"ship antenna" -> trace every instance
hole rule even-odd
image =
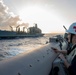
[[[63,24],[64,29],[67,30],[67,29]]]

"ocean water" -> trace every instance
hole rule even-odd
[[[49,35],[45,35],[42,37],[33,37],[23,38],[9,39],[4,39],[0,40],[0,61],[6,59],[6,58],[10,58],[15,56],[19,54],[27,51],[35,48],[39,48],[41,46],[45,45],[48,40],[49,42],[49,37],[51,37],[57,34],[47,34]]]

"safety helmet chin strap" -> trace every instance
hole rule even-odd
[[[71,34],[70,41],[70,43],[72,43],[72,39],[75,34]]]

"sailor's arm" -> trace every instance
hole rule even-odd
[[[59,50],[59,53],[66,54],[67,54],[67,50]]]
[[[69,68],[70,64],[68,63],[66,59],[62,60],[64,61],[64,65],[68,68]]]
[[[51,48],[57,53],[67,54],[67,50],[60,50],[56,48],[52,47]]]
[[[76,59],[75,61],[76,57],[76,55],[74,58],[71,64],[68,63],[63,54],[61,54],[59,55],[63,62],[69,73],[69,75],[76,75]]]
[[[63,54],[60,54],[59,56],[62,60],[64,64],[66,67],[67,68],[69,68],[70,65],[65,58]]]

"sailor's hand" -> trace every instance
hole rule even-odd
[[[65,61],[66,59],[64,55],[62,54],[60,54],[59,57],[61,60]]]
[[[53,50],[57,53],[60,51],[56,48],[52,47],[50,48]]]

